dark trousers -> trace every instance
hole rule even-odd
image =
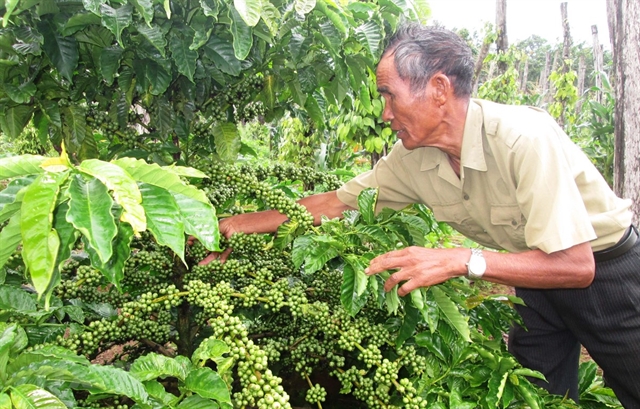
[[[602,368],[606,381],[626,409],[640,409],[640,239],[635,246],[623,255],[611,260],[597,263],[594,282],[587,289],[545,290],[516,289],[516,294],[523,299],[527,306],[517,306],[518,311],[522,316],[527,330],[517,325],[512,329],[509,338],[509,349],[523,366],[539,371],[544,374],[548,382],[537,380],[537,384],[554,394],[567,395],[578,402],[578,368],[581,344],[585,347],[595,362]]]

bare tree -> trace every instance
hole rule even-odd
[[[492,30],[487,27],[484,28],[487,29],[483,43],[478,55],[474,68],[474,72],[473,93],[475,94],[478,88],[479,80],[483,65],[484,61],[488,54],[491,45],[494,41],[495,35]]]
[[[578,101],[576,105],[576,111],[580,113],[584,98],[583,96],[584,92],[584,83],[586,72],[586,66],[584,53],[579,56],[577,87],[579,97]]]
[[[551,56],[550,52],[546,52],[545,63],[540,75],[539,81],[540,93],[545,96],[549,88],[549,82],[548,78],[550,74],[551,68]]]
[[[567,3],[563,2],[561,5],[561,13],[563,29],[563,48],[562,59],[561,72],[565,73],[570,70],[570,65],[568,61],[571,57],[570,53],[571,53],[572,38],[571,37],[568,16]]]
[[[529,64],[529,57],[525,54],[521,62],[521,66],[523,66],[520,78],[519,90],[522,92],[526,92],[527,90],[527,83]]]
[[[497,55],[506,53],[508,46],[507,30],[506,17],[506,0],[496,0],[496,21],[497,39],[496,39]],[[498,64],[499,74],[505,73],[507,67],[507,63],[502,61]]]
[[[602,86],[601,74],[603,70],[603,55],[602,46],[599,42],[598,35],[598,29],[596,25],[592,25],[591,27],[593,42],[593,57],[594,65],[595,85],[599,90]],[[595,96],[595,100],[600,103],[602,102],[602,91],[597,91]]]
[[[614,190],[618,195],[632,200],[633,221],[637,224],[640,219],[640,114],[640,51],[640,24],[640,3],[636,0],[610,0],[607,4],[608,19],[611,26],[614,75],[616,101],[615,116]]]

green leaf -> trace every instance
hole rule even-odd
[[[397,335],[395,342],[397,348],[400,348],[405,341],[413,336],[420,319],[421,314],[419,309],[409,302],[404,302],[404,308],[405,312],[400,329]]]
[[[166,407],[175,408],[175,402],[178,401],[178,397],[166,391],[164,386],[159,382],[154,380],[142,382],[149,396],[165,405],[162,407]]]
[[[156,164],[148,164],[143,160],[139,160],[132,158],[122,158],[112,162],[120,167],[137,180],[163,188],[173,193],[179,193],[198,201],[205,203],[210,203],[205,193],[190,185],[185,184],[180,178],[178,174],[174,173],[169,167],[161,167]]]
[[[9,222],[0,232],[0,270],[3,269],[4,265],[13,254],[22,240],[20,222],[20,213],[18,212],[11,218]]]
[[[138,12],[145,20],[146,24],[150,26],[153,19],[153,12],[154,14],[153,5],[153,0],[132,0],[132,2]]]
[[[150,353],[148,354],[137,358],[131,366],[129,373],[134,377],[140,381],[156,380],[158,378],[174,377],[182,381],[186,380],[187,374],[186,369],[172,358],[155,353]]]
[[[377,58],[380,51],[383,36],[381,28],[375,21],[371,20],[356,28],[355,33],[357,39],[365,46],[366,46],[370,53],[373,58]]]
[[[196,68],[196,61],[198,58],[198,53],[190,48],[191,41],[183,36],[173,35],[170,39],[170,44],[171,56],[177,67],[179,72],[193,82],[193,78]]]
[[[64,36],[70,36],[83,29],[88,26],[95,25],[99,25],[101,21],[100,17],[93,13],[83,12],[85,13],[79,13],[74,15],[69,18],[61,31]]]
[[[31,102],[31,98],[36,94],[37,89],[34,83],[32,81],[27,83],[23,83],[17,86],[10,84],[4,84],[4,89],[7,94],[12,101],[18,104],[27,104]]]
[[[33,182],[34,177],[21,177],[11,181],[4,190],[0,191],[0,224],[7,220],[20,209],[21,203],[23,199],[24,192],[24,188]],[[41,172],[43,170],[38,167]]]
[[[122,206],[123,210],[120,220],[129,223],[135,232],[141,232],[146,230],[146,219],[144,209],[141,204],[142,198],[136,182],[129,174],[118,165],[93,159],[82,161],[78,169],[98,179],[112,191],[116,202]]]
[[[219,375],[208,367],[203,367],[190,372],[187,377],[184,384],[185,389],[196,393],[204,398],[214,399],[220,402],[231,403],[229,389],[225,383]]]
[[[235,8],[229,5],[229,17],[231,21],[231,32],[233,36],[233,48],[235,57],[239,60],[245,60],[251,49],[253,42],[253,36],[251,27],[246,23]]]
[[[17,139],[31,119],[33,112],[33,107],[29,105],[16,105],[18,106],[6,107],[0,115],[0,125],[4,133],[11,139]]]
[[[208,399],[203,398],[198,395],[191,395],[186,398],[182,401],[180,403],[175,409],[218,409],[219,405],[212,401]]]
[[[79,59],[78,44],[74,37],[62,37],[48,20],[43,20],[38,25],[38,29],[44,38],[43,48],[47,56],[56,68],[60,74],[70,82],[72,83],[73,73],[77,66]]]
[[[305,109],[311,118],[317,125],[319,127],[325,126],[325,122],[323,110],[319,105],[317,100],[314,95],[308,95],[305,105]]]
[[[385,293],[385,303],[387,310],[389,314],[396,314],[400,305],[400,301],[399,297],[397,293],[398,285],[397,285],[389,291]]]
[[[55,396],[49,392],[34,385],[28,384],[24,384],[16,387],[12,387],[10,390],[11,401],[16,409],[34,409],[38,408],[55,409],[65,409],[68,407]]]
[[[6,0],[4,3],[5,13],[2,19],[2,28],[6,28],[10,20],[10,17],[19,2],[19,0]]]
[[[106,83],[110,86],[113,84],[115,76],[120,65],[120,60],[124,51],[125,50],[118,46],[109,47],[103,48],[100,54],[100,69],[102,76]]]
[[[359,284],[361,280],[361,275],[364,275],[364,267],[361,272],[356,262],[356,267],[348,263],[344,266],[343,273],[343,282],[341,286],[341,303],[346,310],[351,316],[355,316],[366,303],[369,293],[365,291],[360,295],[357,294]]]
[[[263,0],[234,0],[233,2],[234,6],[238,13],[246,24],[251,27],[255,26],[259,22],[261,15],[263,4]]]
[[[378,190],[374,188],[367,188],[360,192],[358,196],[358,207],[364,221],[368,224],[374,223],[375,219],[375,209],[378,196]]]
[[[89,390],[92,392],[106,393],[126,396],[141,404],[147,403],[148,399],[148,395],[142,383],[124,370],[111,366],[91,365],[86,368],[90,375],[94,376],[100,380],[100,384],[96,384]]]
[[[100,13],[102,17],[102,24],[114,34],[119,45],[123,46],[121,37],[122,31],[132,23],[133,7],[129,4],[124,5],[116,9],[107,4],[101,4],[100,9]]]
[[[186,265],[184,259],[185,237],[184,225],[180,217],[180,211],[171,193],[165,189],[146,183],[139,183],[139,188],[142,195],[142,204],[144,208],[147,221],[147,228],[152,233],[158,244],[169,247]]]
[[[85,9],[99,16],[101,15],[100,9],[102,4],[106,3],[106,0],[83,0],[83,4]]]
[[[112,241],[117,234],[117,229],[112,212],[113,201],[106,186],[99,179],[93,178],[87,181],[80,175],[76,175],[71,180],[68,192],[70,198],[68,211],[66,217],[69,222],[86,237],[92,247],[97,253],[103,265],[111,258],[113,252]]]
[[[89,255],[92,265],[102,272],[105,277],[121,291],[120,283],[124,276],[124,266],[131,254],[131,250],[130,245],[134,235],[132,227],[127,223],[118,223],[118,233],[114,242],[114,253],[110,260],[105,264],[101,264],[99,257],[90,245],[85,240],[85,249]]]
[[[23,202],[21,208],[21,231],[23,243],[22,257],[28,269],[36,291],[41,295],[46,291],[51,281],[60,242],[56,231],[52,229],[53,214],[60,186],[69,175],[65,173],[46,173],[40,176],[30,185],[26,188]]]
[[[204,203],[179,193],[172,193],[184,225],[184,232],[197,238],[204,246],[208,251],[220,251],[219,243],[220,237],[218,222],[215,208],[209,203]]]
[[[578,389],[580,394],[581,395],[587,391],[591,387],[594,382],[596,378],[597,372],[597,364],[592,361],[588,361],[580,364],[579,371],[579,385]]]
[[[471,342],[469,326],[464,316],[461,314],[456,305],[441,289],[436,286],[429,289],[435,301],[447,320],[460,334],[465,341]]]
[[[242,70],[240,62],[235,56],[234,47],[231,43],[214,35],[211,35],[210,39],[204,47],[204,52],[207,57],[214,62],[216,67],[221,71],[229,75],[238,76]]]
[[[70,154],[78,152],[83,144],[87,134],[86,113],[85,109],[79,105],[74,104],[63,109],[62,112],[64,116],[63,130],[65,137],[66,146]]]
[[[10,397],[8,394],[3,392],[4,393],[0,393],[0,409],[12,409],[13,407]]]
[[[34,295],[27,292],[19,288],[8,286],[0,286],[0,310],[16,311],[17,312],[24,313],[36,311],[37,307]]]
[[[505,369],[504,371],[502,367],[497,370],[492,372],[488,383],[489,389],[485,399],[487,403],[488,407],[497,407],[502,398],[509,373]],[[503,361],[506,358],[502,358]]]
[[[211,360],[219,362],[223,355],[229,352],[230,350],[226,343],[220,340],[210,337],[203,341],[192,355],[192,363],[198,366],[202,366],[206,361]]]
[[[294,7],[297,13],[303,16],[304,16],[309,13],[315,8],[316,4],[316,0],[295,0],[294,3]]]
[[[277,230],[276,235],[274,242],[274,246],[279,249],[283,249],[293,241],[301,228],[298,222],[289,220],[280,225]]]
[[[211,130],[213,134],[216,148],[216,152],[223,161],[230,162],[234,162],[236,159],[241,146],[241,142],[236,125],[234,123],[226,122],[224,123],[218,122]]]

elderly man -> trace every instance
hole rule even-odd
[[[640,408],[640,245],[637,230],[631,225],[630,202],[616,197],[593,165],[546,112],[532,107],[508,106],[470,98],[474,62],[469,47],[453,32],[410,24],[400,27],[390,40],[377,69],[377,87],[386,102],[382,118],[390,123],[399,140],[391,152],[372,169],[349,182],[337,191],[311,196],[301,200],[319,223],[320,216],[340,217],[344,210],[356,207],[357,194],[366,187],[379,187],[379,207],[401,208],[412,203],[424,203],[432,209],[435,216],[484,246],[509,252],[409,247],[379,256],[371,262],[366,274],[396,269],[385,284],[387,292],[398,283],[400,296],[417,288],[434,285],[461,275],[514,286],[527,305],[519,309],[528,330],[515,326],[509,338],[510,349],[524,366],[543,372],[548,381],[539,383],[551,392],[577,399],[578,363],[581,343],[605,372],[610,385],[626,408]],[[274,211],[238,215],[221,221],[221,232],[228,236],[237,231],[262,233],[275,231],[286,217]],[[218,256],[212,254],[205,262]]]

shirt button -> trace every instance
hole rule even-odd
[[[464,194],[463,198],[465,199],[463,200],[469,200],[469,198],[468,194]]]
[[[513,225],[511,226],[516,226],[518,224],[516,220],[512,220],[511,224]]]

